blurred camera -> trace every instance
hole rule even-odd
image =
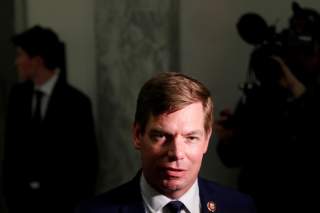
[[[241,88],[245,88],[244,92],[248,92],[250,88],[256,88],[256,86],[274,86],[278,83],[282,74],[280,65],[270,56],[277,56],[283,59],[291,68],[297,65],[291,64],[289,58],[293,52],[306,55],[312,55],[314,51],[316,42],[314,41],[319,41],[320,36],[320,16],[315,10],[303,8],[297,3],[293,1],[292,6],[293,14],[289,20],[289,26],[280,32],[277,31],[275,26],[269,26],[265,20],[259,15],[255,13],[247,13],[241,16],[237,24],[237,29],[240,36],[246,43],[255,46],[250,58],[249,69],[249,79]]]

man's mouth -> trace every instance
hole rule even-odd
[[[187,170],[180,169],[169,167],[163,169],[164,175],[168,178],[179,178],[185,175],[186,171]]]

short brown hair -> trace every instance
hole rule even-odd
[[[180,73],[170,72],[164,72],[152,78],[144,84],[139,93],[137,103],[135,118],[135,123],[140,125],[143,134],[150,115],[158,116],[164,113],[171,113],[179,110],[193,103],[200,102],[202,103],[205,115],[205,119],[204,128],[207,133],[210,131],[213,125],[213,102],[209,90],[200,82],[190,77]]]

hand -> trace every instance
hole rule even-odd
[[[306,89],[305,87],[296,77],[291,71],[289,67],[287,65],[280,57],[276,56],[271,56],[271,58],[278,62],[281,67],[281,69],[283,73],[283,77],[280,81],[280,84],[289,90],[290,90],[294,97],[299,97],[304,93]]]
[[[234,128],[230,127],[226,127],[226,125],[225,125],[231,118],[233,116],[231,110],[229,109],[225,109],[220,112],[220,116],[215,125],[215,132],[219,141],[219,142],[226,143],[230,142],[230,140],[234,134]]]

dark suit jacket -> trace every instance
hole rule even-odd
[[[119,212],[126,213],[138,212],[145,213],[142,196],[140,190],[139,182],[141,173],[139,173],[134,179],[127,183],[110,191],[98,196],[95,198],[81,205],[76,209],[76,213],[117,213]],[[227,188],[221,186],[213,182],[200,178],[198,179],[202,212],[210,212],[207,207],[207,203],[211,201],[215,203],[216,207],[215,213],[254,213],[255,211],[252,200],[248,196]]]
[[[49,101],[46,113],[39,130],[36,132],[32,129],[31,120],[32,112],[31,108],[33,89],[33,84],[29,82],[20,83],[13,88],[9,101],[6,136],[4,167],[4,182],[6,199],[9,209],[19,209],[13,212],[28,212],[27,210],[37,211],[36,208],[41,212],[69,212],[79,200],[86,199],[93,190],[97,165],[96,162],[96,150],[93,117],[90,100],[82,93],[69,85],[63,79],[58,79]],[[40,190],[31,190],[29,183],[34,180],[40,181]]]

